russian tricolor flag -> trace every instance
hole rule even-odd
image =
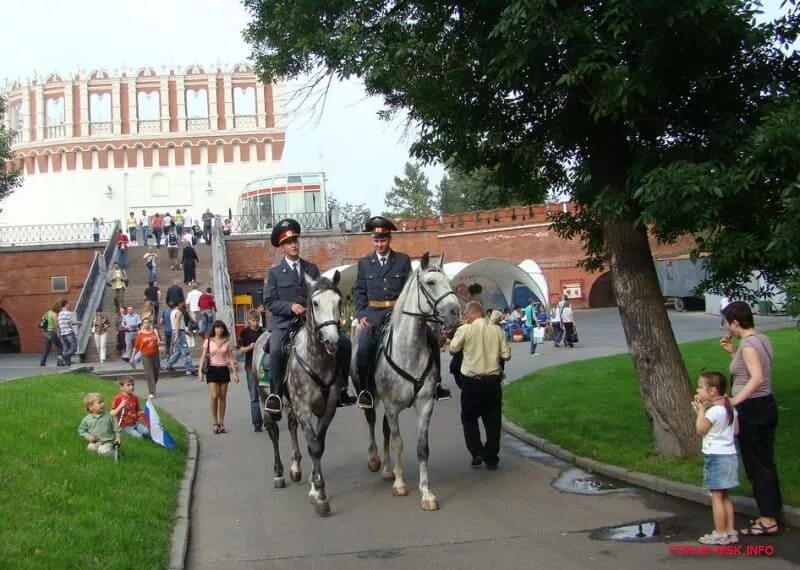
[[[172,437],[164,427],[161,421],[155,406],[149,398],[144,409],[144,420],[150,431],[152,441],[167,448],[174,448],[176,444]]]

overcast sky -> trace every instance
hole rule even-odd
[[[180,65],[240,62],[248,59],[249,51],[240,34],[249,20],[239,0],[27,0],[23,2],[4,2],[2,11],[3,29],[0,39],[0,82],[33,76],[34,69],[41,76],[54,71],[67,72],[105,68],[113,72],[125,65],[130,71],[142,66]],[[343,202],[365,203],[376,213],[384,209],[384,193],[391,187],[394,176],[402,174],[411,140],[404,137],[401,121],[389,124],[378,119],[376,114],[382,107],[380,98],[367,98],[359,82],[335,84],[331,90],[324,113],[319,121],[312,120],[308,112],[288,116],[287,142],[282,162],[282,171],[325,170],[329,189]],[[426,168],[432,189],[442,177],[441,167]]]

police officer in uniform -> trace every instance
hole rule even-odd
[[[386,217],[376,216],[369,219],[366,224],[366,231],[372,232],[374,252],[361,258],[358,263],[357,277],[353,286],[353,296],[355,304],[355,313],[360,330],[357,357],[357,369],[359,382],[357,404],[360,408],[371,409],[374,403],[371,391],[372,380],[369,376],[370,360],[384,320],[391,312],[412,270],[409,256],[391,249],[391,232],[398,228]],[[441,366],[441,358],[438,338],[431,328],[427,327],[429,345],[439,370]],[[441,386],[440,376],[436,385],[436,400],[450,399],[451,393]]]
[[[299,239],[301,228],[297,221],[287,218],[277,223],[272,232],[271,241],[273,247],[280,248],[284,256],[280,262],[268,270],[264,288],[264,303],[272,315],[269,322],[270,338],[270,393],[265,404],[265,410],[270,413],[279,414],[282,408],[280,390],[285,371],[287,356],[282,348],[291,329],[295,326],[296,320],[305,318],[308,289],[305,279],[306,275],[315,281],[321,276],[317,265],[299,257],[300,248]],[[346,335],[340,335],[340,342],[337,354],[337,365],[345,379],[339,405],[349,405],[355,402],[353,398],[346,393],[351,349],[350,342]]]

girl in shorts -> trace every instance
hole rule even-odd
[[[235,383],[239,383],[238,371],[233,348],[229,342],[230,334],[224,321],[218,320],[213,323],[210,333],[203,346],[200,362],[200,369],[199,378],[201,382],[206,382],[208,386],[212,419],[212,430],[214,434],[227,433],[224,423],[226,408],[227,389],[232,377]]]
[[[691,405],[696,413],[696,432],[702,436],[702,450],[704,461],[704,487],[710,490],[714,525],[714,531],[699,538],[699,543],[713,545],[727,545],[737,543],[739,538],[734,528],[734,508],[728,492],[738,486],[738,458],[734,440],[737,425],[735,409],[725,395],[727,388],[727,378],[719,372],[705,372],[699,375],[697,393]]]

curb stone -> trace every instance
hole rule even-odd
[[[179,492],[175,513],[175,521],[170,540],[171,545],[169,570],[183,570],[185,566],[186,556],[188,552],[190,524],[190,510],[192,495],[192,490],[196,474],[198,455],[198,439],[194,429],[187,427],[188,444],[187,461]]]
[[[588,458],[578,456],[543,438],[529,433],[509,420],[503,418],[502,428],[508,433],[529,444],[568,462],[590,471],[657,492],[708,506],[710,502],[708,491],[702,487],[686,483],[678,482],[649,474],[627,470],[621,467],[604,463]],[[740,496],[731,496],[736,511],[751,516],[758,516],[758,511],[754,498]],[[800,508],[789,506],[783,506],[783,524],[794,527],[800,527]]]

